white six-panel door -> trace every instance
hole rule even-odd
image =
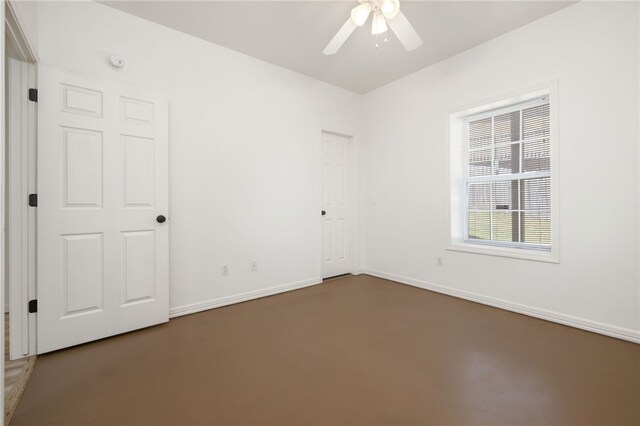
[[[349,196],[349,170],[350,140],[345,137],[323,132],[322,137],[323,161],[323,225],[323,277],[326,278],[351,272],[350,253],[350,245]]]
[[[158,215],[168,216],[168,114],[166,101],[154,95],[113,82],[84,77],[41,66],[38,71],[38,200],[37,215],[38,299],[37,342],[38,354],[168,321],[169,295],[168,221],[159,224]]]

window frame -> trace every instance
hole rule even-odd
[[[449,156],[448,161],[450,190],[448,195],[449,215],[449,240],[446,249],[451,250],[548,262],[559,263],[559,221],[558,188],[558,123],[557,80],[545,84],[504,95],[499,97],[458,108],[450,112],[448,122]],[[551,161],[549,174],[551,189],[551,246],[530,244],[518,242],[501,242],[489,240],[468,239],[468,159],[468,123],[470,119],[476,120],[506,113],[510,111],[520,110],[549,102],[550,116],[550,153]],[[530,178],[537,177],[537,171],[525,174],[521,172],[515,176]],[[502,179],[492,175],[485,178],[489,183]],[[513,180],[514,174],[505,175],[504,181]],[[548,173],[544,172],[539,174],[546,177]],[[492,155],[495,146],[492,142]],[[514,143],[510,142],[504,146]]]

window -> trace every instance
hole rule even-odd
[[[550,97],[548,92],[535,94],[499,102],[497,107],[493,104],[454,114],[452,125],[452,191],[452,236],[458,246],[475,247],[476,251],[500,249],[496,254],[515,253],[533,253],[533,257],[543,257],[552,251],[553,243],[554,218],[552,196],[552,151],[551,112]]]

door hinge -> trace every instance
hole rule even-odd
[[[34,88],[30,88],[28,92],[28,97],[29,101],[36,102],[38,102],[38,89]]]
[[[36,194],[29,194],[28,199],[28,205],[31,207],[37,207],[38,205],[38,195]]]
[[[37,313],[38,309],[38,303],[37,299],[33,299],[35,300],[30,300],[28,303],[28,313]]]

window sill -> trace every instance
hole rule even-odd
[[[449,244],[446,250],[479,254],[520,259],[551,263],[560,263],[558,254],[553,250],[549,251],[541,250],[530,250],[517,248],[483,245],[459,241],[454,241]]]

